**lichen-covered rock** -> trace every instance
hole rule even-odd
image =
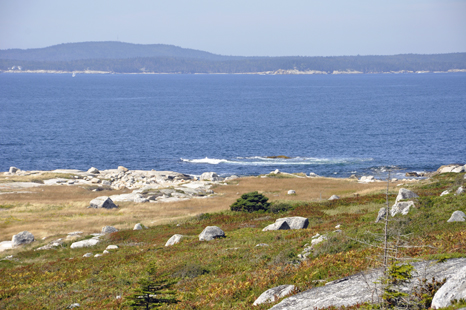
[[[268,290],[264,292],[254,301],[253,306],[256,306],[265,303],[269,303],[274,302],[279,299],[288,295],[296,288],[294,285],[282,285],[275,287]]]
[[[402,187],[399,191],[398,196],[397,194],[396,202],[401,201],[399,200],[404,200],[414,198],[418,198],[419,196],[413,192],[407,189],[403,188]]]
[[[13,246],[18,246],[20,245],[32,243],[34,241],[34,237],[33,234],[27,231],[23,231],[13,236],[12,239]]]
[[[450,306],[452,301],[455,300],[466,299],[466,267],[461,268],[463,269],[457,270],[456,274],[446,281],[446,283],[437,291],[432,300],[432,308],[436,309]]]
[[[450,219],[446,222],[464,222],[466,217],[465,213],[461,211],[454,211],[451,216]]]
[[[94,199],[90,202],[90,204],[89,208],[103,208],[107,209],[118,208],[118,206],[114,204],[114,202],[107,196],[101,196]]]
[[[101,232],[104,234],[117,232],[119,230],[112,226],[106,226],[104,227],[103,227]]]
[[[224,238],[225,236],[225,232],[224,234],[223,230],[216,226],[207,226],[201,233],[199,236],[199,240],[202,241],[210,241],[217,238]]]
[[[414,206],[414,202],[412,201],[408,201],[404,202],[398,202],[394,204],[391,208],[390,212],[392,217],[393,217],[397,214],[401,213],[403,215],[407,215],[409,211],[410,208]]]
[[[183,237],[184,236],[180,234],[176,234],[174,235],[166,242],[165,246],[171,246],[180,242]]]

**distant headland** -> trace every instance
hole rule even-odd
[[[203,51],[178,47],[173,45],[155,44],[146,45],[117,42],[84,42],[62,44],[44,48],[30,49],[14,49],[0,50],[0,72],[9,73],[51,73],[110,74],[114,73],[125,74],[256,74],[269,75],[326,74],[417,73],[437,73],[466,72],[466,53],[430,54],[409,54],[374,56],[346,56],[312,57],[295,56],[269,57],[256,56],[252,57],[218,55]]]

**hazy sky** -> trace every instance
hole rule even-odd
[[[35,48],[70,42],[97,41],[117,41],[145,44],[163,43],[202,50],[225,55],[268,56],[298,55],[307,56],[356,55],[385,55],[405,53],[433,53],[466,52],[466,0],[320,0],[237,0],[231,1],[209,0],[168,0],[164,1],[150,0],[83,0],[75,1],[53,0],[0,0],[0,49],[19,48]]]

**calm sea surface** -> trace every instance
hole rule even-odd
[[[7,171],[11,165],[24,170],[50,170],[60,168],[89,169],[92,165],[102,170],[123,165],[130,169],[169,170],[192,174],[213,171],[223,175],[254,175],[278,169],[287,172],[312,172],[326,176],[347,176],[353,173],[381,175],[387,167],[396,167],[400,172],[434,170],[443,164],[466,162],[466,73],[445,74],[272,76],[246,75],[78,75],[74,78],[69,74],[0,74],[0,171]],[[271,159],[266,156],[287,155],[292,159]]]

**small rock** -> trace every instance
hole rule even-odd
[[[104,254],[108,254],[111,253],[107,250],[104,250],[103,253]]]
[[[143,230],[144,226],[143,228],[142,224],[138,223],[134,226],[133,230]]]
[[[216,226],[207,226],[201,233],[199,236],[199,240],[202,241],[210,241],[217,238],[224,238],[225,236],[225,232],[224,234],[223,230]]]
[[[446,222],[464,222],[466,216],[464,212],[460,211],[454,211],[451,216],[449,220]]]
[[[89,208],[103,208],[107,209],[118,208],[118,206],[114,204],[114,202],[107,196],[101,196],[94,199],[90,202],[90,204]]]
[[[458,188],[455,194],[456,195],[460,195],[464,193],[464,189],[462,186]]]
[[[332,195],[328,200],[336,200],[340,199],[340,197],[336,195]]]
[[[101,183],[103,184],[101,185],[107,186],[111,186],[111,182],[107,180],[103,180]]]
[[[279,169],[277,169],[273,171],[269,174],[280,174],[281,173]]]
[[[9,168],[9,173],[12,173],[13,174],[20,170],[20,169],[17,168],[12,166],[12,167]]]
[[[118,249],[118,246],[116,245],[110,245],[108,246],[107,246],[106,250],[114,250]]]
[[[13,236],[12,239],[13,246],[18,246],[20,245],[32,243],[34,240],[34,235],[27,231],[23,231]]]
[[[339,224],[334,227],[337,229],[338,229],[342,226]]]
[[[101,180],[97,178],[93,178],[89,181],[91,181],[91,183],[96,184],[100,183]]]
[[[212,172],[206,172],[201,175],[200,180],[204,180],[209,181],[216,182],[220,180],[220,177],[216,174],[218,173]]]
[[[100,242],[100,240],[96,237],[93,238],[76,242],[72,243],[70,247],[72,249],[78,248],[87,247],[93,246]]]
[[[97,168],[93,167],[91,167],[87,172],[91,174],[100,174],[100,172]]]
[[[293,190],[290,190],[286,193],[289,195],[294,195],[297,193]]]
[[[386,214],[386,209],[385,207],[381,207],[379,211],[375,223],[377,223],[384,218],[385,218]]]
[[[118,171],[125,172],[125,173],[129,171],[126,167],[122,166],[118,166]]]
[[[92,257],[92,253],[87,253],[82,256],[84,257]]]
[[[68,305],[68,309],[70,309],[80,307],[80,304],[78,303],[75,303],[71,304],[69,307]]]
[[[316,245],[322,242],[327,239],[327,237],[323,235],[322,235],[317,238],[311,240],[311,245]]]
[[[112,226],[106,226],[102,228],[102,233],[106,234],[109,233],[113,233],[118,231],[119,230]]]
[[[314,177],[312,178],[317,177],[318,177],[318,175],[312,172],[310,172],[309,175],[309,177]]]
[[[276,287],[275,287],[268,290],[264,292],[254,301],[253,306],[256,306],[265,303],[275,302],[277,300],[290,294],[296,287],[293,285],[281,285]]]
[[[260,243],[255,246],[257,247],[268,247],[269,245],[265,243]]]
[[[183,237],[184,236],[180,234],[176,234],[174,235],[166,242],[165,246],[171,246],[180,242]]]
[[[103,256],[103,254],[95,254],[94,257],[99,257]]]
[[[351,179],[357,180],[358,179],[356,175],[354,174],[353,174],[348,178]]]
[[[443,191],[440,195],[441,196],[448,195],[450,192],[447,190]]]

